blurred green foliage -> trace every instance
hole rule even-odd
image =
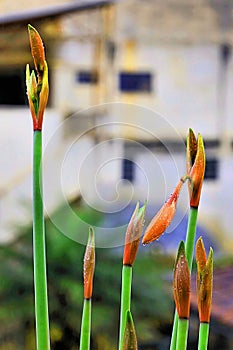
[[[83,258],[85,247],[64,236],[53,224],[53,220],[47,219],[46,224],[49,304],[52,350],[66,349],[66,350],[78,349],[83,297],[82,274]],[[8,350],[35,349],[34,322],[33,274],[32,255],[32,227],[23,230],[16,240],[9,245],[0,247],[0,272],[1,276],[0,291],[1,304],[0,311],[0,349]],[[132,311],[139,343],[160,341],[163,333],[171,333],[167,326],[172,323],[173,309],[173,303],[171,293],[171,277],[173,265],[173,259],[151,249],[141,248],[137,257],[133,272]],[[92,343],[91,348],[101,350],[117,348],[120,300],[122,257],[123,248],[115,249],[96,249],[96,267],[94,281],[92,333]],[[78,210],[79,214],[86,221],[96,225],[102,218],[100,214],[88,208],[83,207],[76,203],[73,207],[74,211]],[[68,229],[78,223],[61,208],[55,215],[66,223]],[[80,225],[76,230],[82,230]]]

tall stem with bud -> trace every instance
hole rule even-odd
[[[139,209],[139,203],[137,203],[135,210],[132,216],[126,231],[124,252],[123,259],[122,278],[121,301],[120,320],[119,343],[119,350],[123,350],[123,341],[127,318],[127,312],[130,311],[131,301],[131,296],[132,274],[132,267],[135,260],[139,245],[143,227],[146,207],[146,204]]]
[[[94,233],[93,228],[90,228],[88,241],[85,253],[84,260],[83,276],[84,280],[84,299],[82,319],[81,327],[80,344],[80,350],[90,350],[91,322],[91,317],[92,301],[93,281],[95,265],[95,246]]]
[[[43,205],[42,182],[42,125],[44,112],[48,98],[48,69],[45,57],[43,43],[39,34],[30,24],[28,28],[31,50],[37,75],[37,77],[34,71],[30,74],[30,70],[28,64],[26,70],[26,78],[27,92],[33,124],[34,134],[33,159],[33,250],[34,272],[35,307],[36,329],[36,341],[38,350],[50,350],[49,322],[48,309],[47,286],[46,259],[45,238]]]

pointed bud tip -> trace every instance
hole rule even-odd
[[[89,230],[88,243],[89,246],[94,247],[95,245],[95,236],[93,227],[89,227]]]
[[[132,322],[133,324],[133,320],[132,315],[129,309],[128,311],[127,309],[126,313],[126,317],[128,322]]]
[[[147,206],[147,202],[146,200],[142,206],[138,208],[138,215],[139,217],[143,217],[144,218]],[[138,203],[139,205],[139,202]]]
[[[177,255],[175,263],[175,268],[181,256],[185,256],[185,244],[183,240],[181,240],[178,248]]]
[[[209,264],[212,265],[213,264],[214,254],[212,247],[210,247],[209,253],[207,261],[208,266]]]
[[[192,128],[189,128],[188,135],[188,139],[191,140],[196,140],[195,134]]]
[[[29,31],[32,30],[36,31],[36,29],[30,24],[28,24],[28,29]]]
[[[182,253],[185,254],[185,245],[184,240],[181,240],[178,248],[178,255]]]
[[[198,269],[200,269],[202,271],[205,267],[207,259],[206,252],[204,244],[202,237],[203,236],[200,236],[196,243],[196,260]]]

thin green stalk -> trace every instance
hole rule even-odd
[[[194,249],[194,245],[196,233],[196,229],[198,213],[198,208],[195,208],[191,207],[190,209],[187,229],[185,247],[186,256],[191,274],[192,269],[193,255]],[[175,350],[176,348],[177,337],[178,319],[178,315],[176,311],[175,312],[173,326],[172,336],[171,339],[170,350]]]
[[[185,248],[186,257],[188,262],[189,268],[191,274],[192,268],[193,256],[195,239],[196,233],[196,229],[198,212],[198,208],[194,208],[192,207],[190,208],[189,217],[187,231],[186,237]]]
[[[177,335],[178,323],[178,314],[176,308],[175,311],[173,325],[172,335],[171,337],[170,350],[176,350]]]
[[[183,319],[179,318],[178,323],[177,335],[177,339],[176,350],[186,350],[187,344],[188,330],[189,324],[189,320],[187,319]]]
[[[119,350],[122,350],[124,333],[126,322],[126,316],[129,309],[130,311],[131,298],[131,294],[132,274],[132,266],[127,265],[123,265],[122,272],[122,280],[121,301],[120,322],[119,347]]]
[[[33,242],[34,278],[35,300],[36,335],[37,350],[50,350],[49,322],[48,309],[47,286],[46,265],[45,239],[44,220],[43,206],[42,187],[41,161],[42,159],[42,135],[40,131],[34,131],[34,138],[33,161]]]
[[[209,323],[200,322],[199,333],[199,337],[198,346],[198,350],[207,350],[208,343],[209,329]]]
[[[89,350],[90,348],[90,344],[91,324],[91,313],[92,303],[91,299],[84,299],[83,309],[82,320],[81,328],[80,345],[80,350]]]

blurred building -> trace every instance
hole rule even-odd
[[[24,85],[25,64],[30,62],[32,68],[26,25],[30,23],[38,29],[44,39],[50,71],[50,99],[45,118],[44,141],[45,204],[48,214],[52,212],[58,203],[75,196],[80,192],[88,203],[99,208],[111,207],[115,210],[128,201],[148,198],[149,203],[159,205],[168,197],[179,178],[185,171],[185,138],[189,127],[202,134],[205,140],[207,155],[207,167],[200,212],[201,223],[208,228],[224,249],[231,251],[233,244],[231,229],[233,222],[230,208],[233,195],[231,174],[233,170],[232,144],[233,138],[232,100],[233,76],[232,43],[233,39],[232,4],[231,0],[217,1],[152,0],[96,1],[43,1],[31,3],[25,0],[23,4],[1,1],[0,34],[0,111],[2,155],[0,163],[1,170],[0,201],[0,219],[3,224],[2,237],[8,237],[17,222],[24,222],[30,218],[30,202],[31,126]],[[187,194],[184,190],[179,206],[180,212],[185,213],[187,209]]]

